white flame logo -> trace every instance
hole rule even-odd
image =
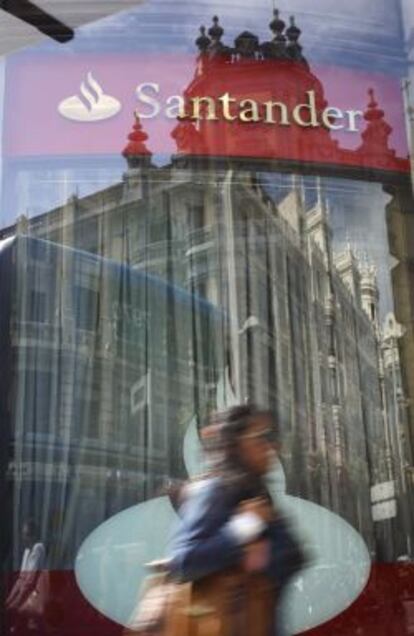
[[[76,95],[71,96],[61,101],[58,107],[58,112],[64,117],[74,121],[85,122],[98,121],[110,118],[117,114],[121,108],[121,103],[115,98],[105,94],[101,86],[94,78],[91,72],[87,72],[86,80],[81,82],[80,89],[80,96]]]

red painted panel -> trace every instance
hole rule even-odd
[[[363,592],[350,608],[334,619],[317,628],[306,632],[306,636],[384,636],[407,636],[414,633],[414,564],[374,564],[368,584]],[[41,621],[29,621],[6,615],[6,636],[13,634],[17,636],[50,636],[59,634],[59,636],[121,636],[123,629],[91,607],[81,594],[72,571],[54,571],[50,573],[51,579],[51,594],[46,613]]]
[[[17,55],[7,63],[4,122],[4,155],[12,157],[63,155],[116,155],[122,152],[132,126],[134,109],[140,110],[143,129],[148,135],[147,147],[153,154],[192,154],[280,159],[408,171],[407,146],[400,81],[395,77],[331,67],[313,67],[309,70],[298,62],[248,61],[203,65],[192,56],[90,55],[65,56],[31,55]],[[214,99],[217,121],[193,121],[189,118],[177,122],[176,117],[167,117],[168,99],[174,95],[183,96],[187,115],[194,115],[193,98],[209,96]],[[315,126],[299,125],[293,115],[295,106],[315,100]],[[238,117],[242,110],[239,103],[244,99],[254,99],[258,105],[260,121],[242,123]],[[153,111],[153,105],[141,103],[136,94],[137,86],[150,83],[157,86],[144,88],[144,94],[160,103],[160,112],[151,118],[144,117]],[[287,108],[288,124],[282,125],[283,116],[279,107],[269,108],[275,122],[265,122],[267,101],[281,101]],[[339,130],[328,130],[323,121],[323,112],[327,107],[339,109],[339,118],[328,120]],[[226,121],[220,98],[226,92],[236,100],[229,112],[234,121]],[[296,113],[305,125],[311,114],[307,106]],[[74,121],[67,117],[77,109],[88,121]],[[358,114],[353,122],[349,110],[365,112],[367,119]],[[374,88],[376,107],[367,93]]]

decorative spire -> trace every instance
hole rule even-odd
[[[320,176],[316,176],[316,185],[317,205],[322,208],[323,206],[323,198],[322,185],[322,181]]]
[[[286,38],[283,32],[285,28],[285,22],[280,18],[278,9],[274,9],[274,16],[272,20],[269,24],[269,28],[273,31],[274,36],[272,41],[263,43],[260,48],[261,48],[262,54],[265,59],[287,59],[286,44]]]
[[[208,48],[209,58],[219,57],[223,59],[230,58],[232,52],[230,48],[224,45],[221,41],[221,39],[224,33],[224,30],[219,23],[219,19],[218,16],[214,16],[212,20],[214,24],[209,28],[208,33],[211,39],[211,42]]]
[[[378,108],[378,104],[375,98],[375,93],[373,88],[369,88],[368,91],[369,99],[368,108],[364,115],[365,121],[372,121],[381,120],[384,116],[384,111]]]
[[[299,38],[301,34],[301,30],[299,29],[295,23],[295,18],[293,15],[289,17],[290,25],[288,29],[286,30],[286,34],[290,42],[295,43],[297,43]]]
[[[375,98],[375,94],[373,88],[368,89],[369,100],[368,107],[364,114],[364,118],[368,123],[366,128],[362,134],[363,141],[360,150],[365,153],[378,155],[379,157],[396,153],[389,148],[389,137],[392,131],[392,127],[385,121],[384,117],[385,113],[382,109],[378,108],[378,104]]]
[[[287,48],[288,53],[290,57],[294,60],[299,61],[306,61],[302,54],[302,47],[298,41],[301,34],[301,30],[296,25],[294,16],[290,16],[290,26],[286,31],[286,35],[288,39]]]
[[[352,245],[351,242],[351,237],[349,231],[350,230],[347,230],[345,236],[345,249],[348,254],[353,255]]]
[[[269,24],[269,27],[274,34],[274,40],[281,40],[286,41],[286,37],[282,35],[286,25],[284,21],[280,17],[280,13],[278,9],[274,9],[274,16],[272,20]]]
[[[355,152],[359,155],[358,160],[364,165],[374,166],[378,168],[384,168],[394,170],[409,170],[409,158],[397,157],[396,150],[390,147],[390,136],[393,129],[386,120],[384,111],[379,106],[373,88],[368,89],[369,102],[366,110],[364,114],[364,118],[367,123],[365,130],[361,133],[362,142]]]
[[[224,30],[219,23],[219,19],[217,15],[216,15],[212,17],[213,26],[209,28],[208,34],[211,38],[213,42],[213,44],[216,43],[220,42],[221,39],[224,33]]]
[[[211,42],[210,38],[206,35],[206,28],[203,24],[199,29],[200,31],[200,36],[196,39],[195,43],[196,45],[199,49],[201,54],[205,54],[207,50],[211,43]]]
[[[138,114],[134,112],[135,120],[132,131],[128,134],[128,140],[129,140],[122,153],[126,160],[130,169],[141,167],[150,163],[151,153],[146,146],[144,142],[148,139],[148,135],[143,131]]]

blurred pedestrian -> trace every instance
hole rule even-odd
[[[179,527],[172,543],[170,569],[174,577],[181,581],[201,581],[212,580],[220,574],[233,572],[241,583],[237,588],[235,624],[229,630],[238,636],[257,636],[261,633],[259,625],[266,625],[265,631],[270,636],[281,635],[278,623],[277,608],[288,582],[304,565],[304,555],[286,520],[274,507],[266,486],[265,477],[276,457],[276,425],[271,413],[254,405],[239,405],[214,415],[209,426],[204,429],[203,438],[209,462],[207,474],[187,485],[181,496]],[[258,597],[261,591],[271,598],[271,604],[249,604],[252,595]],[[261,614],[268,607],[269,617],[245,615],[247,606]],[[248,633],[252,625],[258,626],[254,633]]]

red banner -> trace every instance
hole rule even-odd
[[[58,56],[24,54],[7,61],[4,122],[4,155],[10,157],[120,154],[124,148],[133,123],[134,111],[139,114],[143,131],[148,135],[146,146],[152,154],[183,154],[217,156],[233,156],[289,160],[407,171],[409,167],[401,88],[397,78],[334,67],[309,67],[301,62],[246,60],[208,63],[190,56],[106,55]]]

